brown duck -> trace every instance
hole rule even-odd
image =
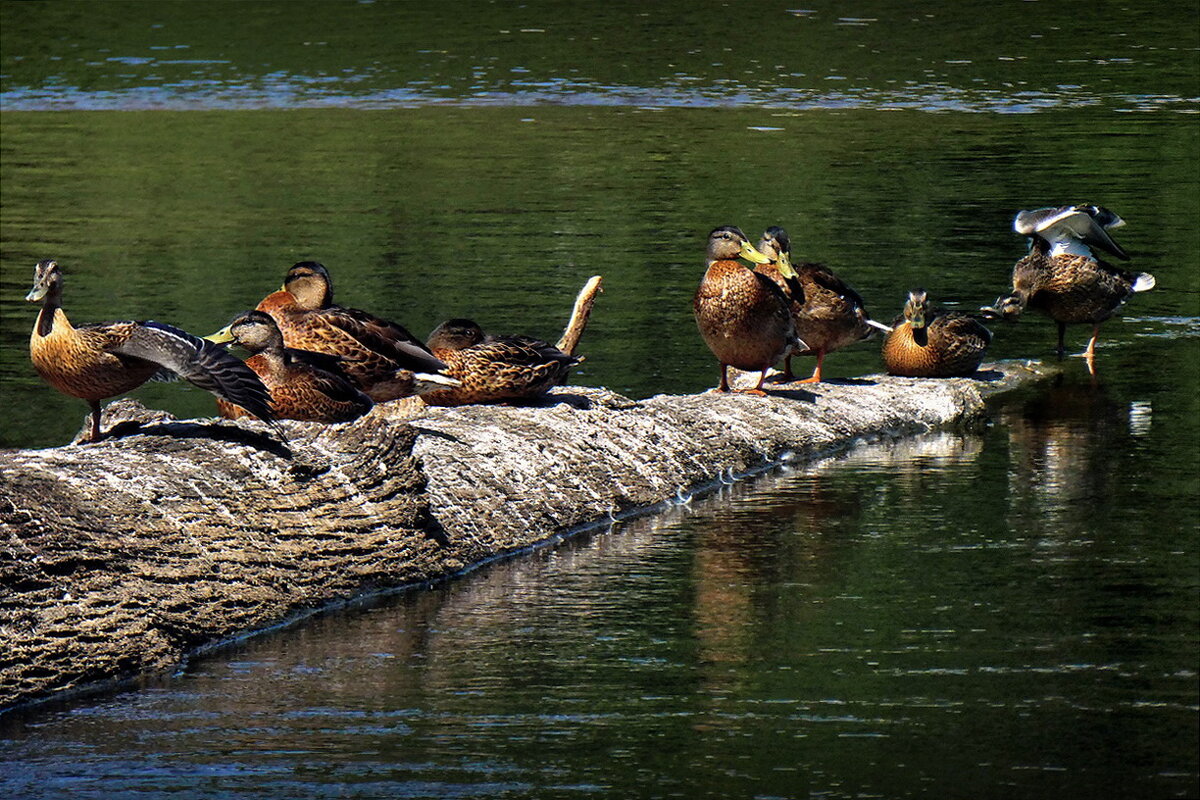
[[[965,314],[930,309],[927,294],[922,288],[910,292],[902,316],[897,318],[893,330],[885,339],[881,350],[888,374],[911,377],[946,377],[967,376],[973,374],[981,363],[991,339],[991,332],[975,319]]]
[[[756,269],[771,278],[788,297],[797,335],[808,347],[798,355],[815,355],[817,360],[813,374],[800,383],[821,382],[824,357],[829,353],[870,336],[875,328],[890,332],[890,327],[870,319],[861,296],[824,264],[791,261],[790,238],[782,227],[774,226],[765,230],[757,249],[771,260]],[[791,363],[793,352],[786,356],[784,379],[794,379]],[[782,268],[785,263],[798,275],[795,280],[784,279]]]
[[[272,317],[261,311],[248,311],[236,317],[226,329],[208,338],[217,343],[233,342],[254,354],[244,362],[258,375],[271,394],[270,406],[276,418],[332,423],[354,420],[372,409],[373,402],[340,371],[340,359],[333,356],[285,347],[282,335]],[[249,414],[246,410],[222,400],[217,400],[220,415],[233,420]]]
[[[317,262],[307,261],[295,264],[287,273],[283,287],[262,300],[255,309],[273,317],[281,332],[286,346],[340,357],[342,370],[356,385],[377,403],[457,384],[442,373],[447,366],[431,354],[427,347],[401,326],[356,309],[334,305],[332,282],[325,267]]]
[[[738,257],[762,264],[770,260],[753,247],[738,227],[722,226],[709,233],[706,259],[707,269],[694,297],[693,310],[702,337],[721,365],[721,378],[718,391],[729,392],[727,368],[761,372],[757,385],[746,392],[760,395],[767,370],[794,349],[804,349],[805,345],[797,338],[788,299],[771,279],[742,264]],[[795,272],[781,265],[786,279],[795,279]]]
[[[1130,257],[1106,232],[1125,224],[1118,215],[1102,207],[1093,205],[1075,205],[1018,212],[1014,220],[1014,231],[1029,237],[1029,253],[1014,265],[1012,276],[1013,291],[997,300],[995,306],[981,309],[991,316],[1015,321],[1026,308],[1033,308],[1053,319],[1058,326],[1057,353],[1064,354],[1065,329],[1068,324],[1088,323],[1092,325],[1092,335],[1083,356],[1092,363],[1101,323],[1108,319],[1134,294],[1155,288],[1155,278],[1148,273],[1135,273],[1121,269],[1099,258],[1095,251],[1104,251],[1124,261]]]
[[[268,392],[253,370],[215,344],[168,325],[152,321],[115,321],[74,327],[61,307],[63,276],[57,261],[45,260],[36,264],[34,285],[25,300],[43,303],[30,338],[31,359],[38,374],[59,392],[88,401],[93,415],[89,441],[100,440],[100,401],[129,392],[159,374],[171,378],[179,376],[262,419],[272,420]]]
[[[448,365],[446,373],[462,383],[457,387],[432,391],[421,396],[428,405],[453,406],[478,403],[494,403],[533,398],[564,382],[570,368],[582,360],[538,339],[520,335],[486,336],[479,325],[472,320],[459,318],[446,321],[431,333],[427,344],[433,354]]]

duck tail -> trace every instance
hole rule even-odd
[[[1145,292],[1156,287],[1156,280],[1153,275],[1146,273],[1138,273],[1135,278],[1132,288],[1133,293]]]
[[[189,382],[242,408],[267,423],[274,422],[274,414],[270,405],[270,393],[253,370],[218,344],[199,338],[175,327],[151,321],[140,324],[119,349],[121,353],[156,362]]]
[[[596,294],[602,291],[602,276],[597,275],[591,277],[586,283],[577,296],[571,316],[562,336],[556,345],[559,350],[572,356],[587,324],[594,302]]]
[[[879,330],[889,333],[893,332],[894,328],[893,327],[869,318],[867,318],[863,321],[868,325]]]

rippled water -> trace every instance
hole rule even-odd
[[[1195,64],[1200,38],[1188,9],[1163,2],[1104,8],[1099,12],[1061,14],[1049,3],[958,2],[951,6],[898,7],[888,2],[818,2],[790,10],[777,3],[697,3],[511,4],[470,0],[453,4],[288,2],[243,4],[236,14],[217,4],[198,9],[168,3],[124,2],[120,13],[82,2],[59,2],[50,8],[13,3],[5,13],[4,102],[8,109],[412,107],[433,104],[469,105],[776,106],[798,109],[856,108],[1017,113],[1101,105],[1124,111],[1197,111]]]
[[[554,338],[587,275],[606,276],[576,380],[638,396],[711,387],[717,374],[689,313],[707,231],[717,224],[787,225],[801,257],[830,262],[859,289],[878,318],[898,313],[907,289],[924,285],[937,303],[969,309],[996,298],[1025,245],[1009,228],[1016,209],[1080,200],[1104,203],[1129,221],[1118,240],[1159,283],[1102,330],[1098,376],[1066,358],[1061,379],[997,407],[988,428],[877,445],[474,574],[453,584],[326,618],[204,658],[182,675],[129,692],[0,720],[0,794],[15,797],[1184,797],[1196,794],[1200,601],[1200,141],[1195,11],[1162,2],[1071,13],[1047,3],[974,3],[901,9],[886,3],[755,4],[560,4],[254,3],[227,3],[1,4],[0,446],[49,446],[69,440],[86,408],[47,389],[30,368],[26,342],[36,309],[22,302],[36,259],[55,256],[67,269],[66,309],[75,321],[152,317],[205,334],[274,289],[291,262],[314,257],[331,268],[340,301],[394,318],[421,334],[449,316],[474,315],[488,328]],[[1036,317],[996,330],[995,357],[1049,358],[1054,326]],[[213,414],[211,396],[186,386],[158,386],[135,396],[185,417]],[[842,378],[879,370],[877,341],[831,355],[826,372]]]
[[[1147,473],[1171,434],[1140,392],[1097,392],[1069,378],[997,410],[996,424],[975,434],[938,434],[857,449],[842,457],[721,492],[658,516],[491,568],[456,583],[310,623],[195,664],[185,675],[126,694],[10,724],[0,755],[14,796],[70,792],[71,796],[474,797],[1187,797],[1196,790],[1196,679],[1195,534],[1129,512],[1128,495],[1159,490]],[[1099,471],[1092,459],[1119,447],[1126,457]]]

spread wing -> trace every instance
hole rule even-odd
[[[197,386],[241,407],[263,420],[272,421],[269,393],[254,371],[219,345],[192,335],[177,328],[152,321],[137,323],[121,323],[120,330],[110,325],[109,342],[105,349],[116,355],[141,359],[156,363]]]
[[[1101,249],[1123,260],[1129,260],[1129,256],[1109,235],[1106,229],[1120,227],[1125,222],[1114,213],[1100,206],[1064,206],[1055,208],[1046,208],[1019,212],[1014,219],[1013,227],[1016,232],[1029,236],[1037,235],[1049,241],[1064,234],[1082,242],[1091,248]]]

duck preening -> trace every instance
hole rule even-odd
[[[720,391],[729,392],[728,367],[761,373],[756,386],[745,392],[762,395],[766,371],[786,355],[807,347],[797,336],[788,298],[771,278],[744,265],[737,259],[742,258],[758,264],[766,264],[771,260],[752,246],[741,229],[734,226],[721,226],[710,232],[707,245],[706,271],[694,297],[693,308],[699,332],[721,365]],[[796,280],[796,272],[788,265],[780,264],[780,271],[785,280]]]
[[[821,382],[824,357],[829,353],[870,336],[875,328],[890,332],[891,328],[871,319],[867,313],[863,299],[856,291],[824,264],[792,261],[790,239],[785,229],[774,225],[765,231],[757,249],[771,260],[756,269],[771,278],[787,296],[797,335],[807,345],[807,349],[786,355],[784,379],[794,379],[791,363],[793,355],[815,355],[817,360],[813,374],[800,383]],[[796,274],[794,279],[784,278],[784,271],[788,266]]]
[[[976,319],[966,314],[931,309],[926,290],[916,289],[909,293],[902,315],[896,319],[893,329],[884,340],[882,354],[888,374],[911,377],[945,377],[968,376],[974,373],[982,361],[992,337],[991,332]]]
[[[1134,294],[1155,288],[1155,278],[1150,274],[1124,270],[1102,259],[1098,250],[1124,261],[1130,257],[1107,232],[1126,224],[1118,215],[1103,207],[1094,205],[1071,205],[1018,212],[1012,225],[1016,232],[1029,237],[1029,252],[1013,266],[1012,292],[999,298],[994,305],[981,310],[992,317],[1015,321],[1026,308],[1033,308],[1053,319],[1058,327],[1057,351],[1060,356],[1065,352],[1065,329],[1068,324],[1091,323],[1092,335],[1083,356],[1092,362],[1101,323],[1108,319]]]
[[[368,412],[373,406],[372,400],[352,383],[342,371],[340,357],[286,347],[281,334],[272,316],[260,311],[248,311],[236,316],[225,329],[207,338],[216,343],[233,342],[252,353],[245,363],[257,374],[270,393],[270,406],[275,418],[333,423],[353,420]],[[235,419],[251,413],[237,405],[218,399],[218,410],[223,417]]]
[[[341,368],[348,378],[377,403],[456,385],[458,381],[445,374],[446,364],[435,357],[424,344],[400,325],[377,317],[367,312],[334,304],[332,281],[325,267],[314,260],[296,263],[288,272],[282,288],[263,299],[255,309],[269,314],[276,322],[287,347],[332,355],[342,359]]]
[[[164,368],[265,421],[272,421],[269,392],[252,369],[219,346],[169,325],[151,321],[116,321],[73,327],[62,307],[63,272],[55,260],[43,260],[35,266],[34,284],[25,300],[43,303],[30,338],[31,359],[39,375],[59,392],[88,401],[92,412],[92,430],[87,442],[100,440],[100,401],[129,392],[151,379]]]
[[[426,343],[433,354],[448,365],[447,374],[461,382],[459,387],[436,390],[422,395],[422,399],[429,405],[449,406],[476,403],[492,403],[533,398],[564,382],[571,367],[581,362],[582,358],[571,355],[544,341],[521,335],[486,335],[477,323],[470,319],[458,318],[441,323],[430,335]]]

